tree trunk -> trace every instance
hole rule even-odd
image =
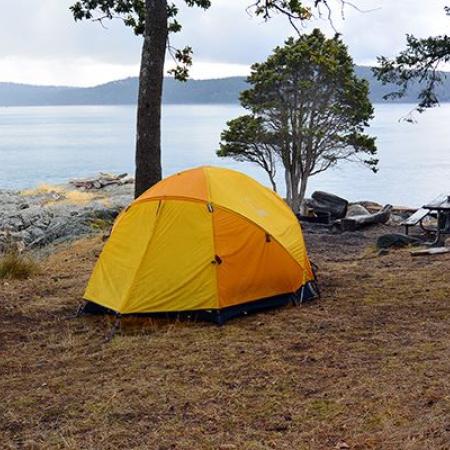
[[[300,208],[301,202],[298,192],[294,192],[293,195],[291,207],[294,213],[297,214],[300,212]]]
[[[286,201],[288,204],[292,209],[292,202],[293,198],[292,193],[292,186],[291,182],[292,180],[290,171],[287,169],[285,169],[285,175],[286,195]]]
[[[135,188],[135,197],[137,197],[160,180],[162,175],[161,166],[161,107],[165,57],[167,45],[168,29],[167,0],[146,0],[146,24],[142,52],[139,85],[137,124]]]
[[[300,181],[298,175],[290,173],[290,185],[291,201],[290,205],[294,213],[297,214],[299,213],[302,199],[303,199],[304,193],[306,189],[306,182],[303,177]],[[301,187],[299,191],[299,185],[301,181]],[[304,185],[303,187],[303,183],[305,183]]]
[[[274,179],[273,175],[269,174],[269,178],[274,192],[277,192],[277,186],[275,181],[275,177]]]
[[[300,187],[298,196],[299,206],[300,206],[304,199],[306,192],[308,180],[308,176],[307,175],[303,175],[300,182]]]

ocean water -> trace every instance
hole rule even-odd
[[[133,173],[136,111],[134,106],[63,106],[59,107],[22,107],[0,108],[0,188],[22,189],[44,183],[61,183],[73,178],[93,175],[101,171],[124,172]],[[308,193],[318,189],[329,191],[353,201],[370,200],[386,203],[419,206],[441,193],[450,193],[450,104],[444,104],[417,117],[418,123],[412,124],[400,120],[411,110],[412,104],[375,105],[376,116],[368,132],[377,137],[380,163],[377,175],[357,163],[344,163],[333,169],[311,178]],[[250,164],[218,158],[215,154],[225,122],[243,112],[238,105],[165,105],[163,109],[163,170],[165,175],[199,165],[218,165],[244,171],[265,184],[269,184],[264,171]],[[282,174],[280,169],[279,189],[282,194]]]

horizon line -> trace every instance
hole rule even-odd
[[[0,81],[0,85],[5,84],[11,84],[19,86],[38,87],[56,88],[65,89],[88,89],[95,88],[112,83],[119,82],[131,79],[139,79],[139,75],[132,75],[122,78],[114,79],[100,83],[95,84],[86,86],[82,85],[52,84],[36,84],[20,82],[10,81]],[[246,78],[248,75],[231,75],[229,76],[218,77],[202,78],[188,78],[187,82],[188,81],[203,81],[222,80],[234,78]],[[355,63],[355,67],[360,67],[369,68],[373,67],[372,65],[356,64]],[[163,79],[175,79],[171,76],[165,75]]]

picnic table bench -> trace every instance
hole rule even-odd
[[[407,219],[400,224],[405,227],[405,234],[408,235],[409,233],[409,228],[415,226],[419,225],[425,232],[429,232],[430,230],[425,228],[421,222],[428,216],[433,215],[433,211],[424,206],[419,209]],[[435,204],[444,202],[447,197],[448,196],[444,194],[440,194],[440,195],[431,201],[430,204]]]
[[[424,209],[437,213],[437,217],[436,236],[434,241],[429,244],[433,246],[436,245],[440,245],[443,235],[450,235],[450,195],[446,195],[438,200],[423,206]]]

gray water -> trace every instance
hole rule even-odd
[[[72,178],[94,175],[100,171],[125,172],[133,173],[135,130],[135,106],[62,106],[58,107],[22,107],[0,108],[0,188],[22,188],[35,186],[41,183],[62,183]],[[378,202],[419,206],[443,192],[450,193],[450,104],[446,104],[418,116],[416,125],[400,121],[411,109],[413,105],[400,104],[396,105],[376,105],[376,116],[368,132],[377,137],[380,163],[377,175],[356,163],[345,163],[336,168],[312,178],[309,185],[309,193],[317,189],[333,192],[351,200],[373,200]],[[234,168],[245,172],[268,185],[266,174],[256,166],[219,158],[215,155],[221,132],[227,121],[243,112],[238,105],[166,105],[163,109],[163,172],[167,175],[190,167],[207,164]],[[279,176],[279,185],[282,192],[282,177]]]

